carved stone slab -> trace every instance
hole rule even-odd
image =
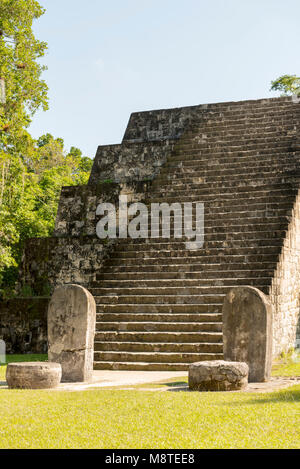
[[[272,361],[272,307],[266,295],[259,290],[253,287],[237,287],[230,290],[226,296],[223,306],[223,351],[225,360],[246,362],[249,367],[249,382],[262,382],[266,381],[270,378]]]
[[[94,340],[96,317],[96,307],[94,298],[89,291],[78,285],[74,285],[70,284],[57,287],[54,292],[49,305],[48,312],[48,353],[49,361],[59,362],[62,367],[62,381],[69,382],[79,382],[90,381],[92,377],[93,367]]]

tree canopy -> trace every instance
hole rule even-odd
[[[35,140],[27,130],[35,113],[39,109],[48,110],[47,86],[41,75],[46,68],[38,62],[47,49],[47,44],[37,39],[33,34],[32,25],[45,11],[36,0],[0,0],[0,293],[4,294],[13,289],[17,276],[23,244],[26,238],[51,235],[54,225],[60,191],[63,185],[86,184],[93,160],[83,156],[81,151],[74,146],[67,152],[62,138],[55,138],[48,133]]]
[[[284,96],[287,95],[300,95],[300,78],[295,75],[284,75],[271,82],[271,90],[280,91]]]

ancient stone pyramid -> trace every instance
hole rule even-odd
[[[300,104],[289,97],[249,101],[222,103],[155,111],[132,113],[121,145],[99,146],[88,185],[62,188],[55,230],[52,238],[28,240],[23,261],[23,281],[40,295],[45,284],[78,283],[88,288],[95,297],[97,305],[97,318],[95,342],[95,369],[186,370],[190,362],[222,358],[222,305],[225,295],[231,287],[243,285],[255,286],[269,296],[274,308],[273,350],[275,355],[299,343],[300,241],[299,181],[298,172],[300,157],[299,124]],[[187,250],[183,239],[166,238],[100,240],[96,235],[96,207],[101,202],[118,203],[119,194],[127,194],[129,202],[142,201],[148,205],[154,202],[203,202],[205,209],[205,240],[203,248],[193,251]]]

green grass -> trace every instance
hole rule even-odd
[[[172,392],[173,385],[186,382],[186,377],[165,381],[162,385],[167,387],[171,392],[131,391],[111,389],[93,390],[79,392],[24,390],[0,390],[0,448],[197,448],[300,448],[300,385],[277,392],[267,393],[222,393]],[[290,367],[286,372],[300,375],[300,363],[287,365],[287,358],[284,363],[276,363],[275,374]],[[9,356],[10,361],[19,361],[46,360],[46,355]],[[0,372],[3,379],[6,367],[2,366]],[[145,387],[158,387],[158,384],[145,384]]]
[[[17,362],[22,362],[27,361],[25,362],[36,361],[47,361],[47,354],[19,354],[15,355],[6,355],[6,363]],[[0,381],[1,381],[5,380],[6,364],[0,363]]]
[[[273,365],[272,370],[272,376],[300,376],[300,355],[299,353],[291,352],[291,353],[284,355],[279,359],[276,360]]]
[[[112,390],[100,390],[76,392],[1,390],[0,413],[1,417],[0,448],[300,448],[300,385],[286,390],[269,394],[174,392],[148,392]]]
[[[289,377],[300,376],[300,354],[288,354],[275,361],[272,368],[272,376],[277,377]],[[183,386],[187,384],[188,380],[187,376],[180,377],[172,378],[161,382],[140,384],[132,386],[126,386],[127,388],[134,389],[166,389],[172,387],[178,387]]]

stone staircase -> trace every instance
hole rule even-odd
[[[206,111],[195,117],[187,130],[177,143],[145,197],[145,202],[149,207],[152,202],[203,202],[205,209],[205,242],[203,248],[196,251],[187,250],[183,239],[121,239],[90,289],[97,303],[97,317],[95,343],[95,368],[123,370],[186,370],[192,361],[222,359],[222,306],[225,295],[232,286],[253,285],[268,294],[271,283],[287,231],[297,191],[292,178],[300,165],[291,146],[292,137],[295,132],[296,118],[285,101],[268,103],[253,102],[211,105]]]

